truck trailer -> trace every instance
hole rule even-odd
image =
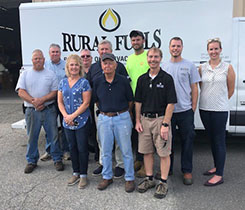
[[[245,41],[242,37],[245,32],[245,19],[241,18],[233,18],[232,14],[233,10],[233,0],[124,0],[114,1],[110,0],[84,0],[80,1],[72,1],[32,3],[24,3],[20,5],[20,15],[22,58],[24,68],[31,66],[31,54],[34,49],[40,49],[44,52],[44,56],[48,59],[48,51],[51,43],[56,43],[61,46],[62,58],[66,59],[69,54],[78,54],[83,49],[90,49],[95,63],[99,58],[97,51],[99,42],[103,39],[107,39],[111,41],[113,46],[113,52],[116,56],[117,60],[125,64],[129,55],[133,53],[131,46],[129,34],[132,30],[137,29],[144,33],[146,39],[144,48],[147,50],[154,46],[160,48],[163,52],[163,60],[167,61],[170,57],[168,47],[170,39],[175,36],[181,37],[184,42],[183,57],[191,61],[197,66],[209,59],[206,47],[208,39],[219,37],[222,42],[222,59],[232,64],[236,73],[236,83],[235,92],[230,101],[230,116],[227,125],[227,131],[234,133],[245,133],[245,71],[242,69],[245,64]],[[196,129],[204,129],[197,110],[195,116],[195,123]]]

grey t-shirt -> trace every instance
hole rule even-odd
[[[37,71],[33,69],[28,69],[23,72],[20,76],[18,82],[16,86],[16,91],[18,91],[18,89],[22,89],[26,90],[29,95],[35,98],[39,98],[44,96],[48,94],[52,91],[56,91],[58,88],[58,83],[57,78],[54,72],[50,70],[44,69],[40,71]],[[24,100],[24,105],[27,107],[33,107],[33,105],[25,101]],[[44,103],[45,107],[46,106],[54,102],[56,100],[52,100]]]
[[[164,70],[172,76],[174,80],[177,97],[177,104],[175,104],[174,114],[175,113],[186,111],[192,108],[191,88],[191,84],[197,83],[197,82],[201,81],[199,73],[195,65],[191,62],[185,59],[183,59],[179,62],[174,62],[168,61],[170,62],[163,63],[163,67],[162,69]]]

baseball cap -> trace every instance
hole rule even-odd
[[[113,61],[116,61],[116,59],[114,55],[115,54],[109,53],[104,53],[102,56],[101,60],[103,61],[107,59],[109,59]]]
[[[137,30],[132,30],[129,35],[130,37],[130,38],[138,36],[141,36],[144,40],[144,35],[141,31]]]

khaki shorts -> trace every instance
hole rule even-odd
[[[172,139],[171,126],[169,126],[169,133],[168,140],[166,141],[161,138],[160,131],[162,124],[164,116],[163,116],[156,118],[150,118],[142,116],[141,117],[141,123],[143,127],[143,132],[139,134],[139,150],[138,148],[139,153],[146,154],[154,153],[156,149],[157,154],[161,157],[165,157],[170,155],[171,153]]]

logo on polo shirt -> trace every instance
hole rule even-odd
[[[121,19],[118,13],[113,9],[109,8],[103,12],[99,18],[99,24],[102,29],[107,32],[112,32],[118,29],[121,23]]]
[[[158,88],[164,88],[164,86],[161,82],[155,86]]]
[[[188,71],[189,69],[190,68],[181,67],[180,70],[184,71]]]

